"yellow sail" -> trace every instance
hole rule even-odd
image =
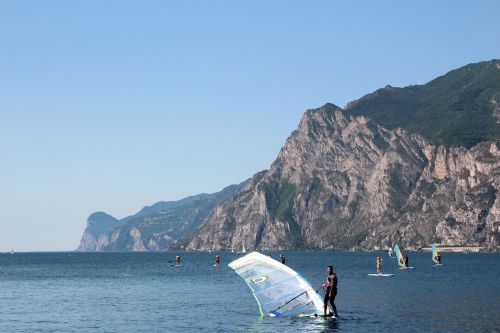
[[[396,254],[398,262],[399,267],[404,268],[405,266],[404,258],[403,255],[400,250],[397,244],[394,247],[394,251]]]

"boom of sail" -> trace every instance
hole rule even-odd
[[[323,303],[321,298],[309,283],[301,276],[291,268],[269,257],[257,252],[251,252],[245,256],[231,262],[229,265],[237,274],[243,278],[252,292],[259,306],[261,316],[270,316],[274,317],[285,316],[296,316],[319,315],[323,313]]]

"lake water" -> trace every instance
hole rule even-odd
[[[409,253],[411,270],[398,270],[394,259],[387,258],[386,253],[316,252],[285,252],[289,266],[296,270],[314,286],[320,285],[325,279],[327,265],[333,265],[339,278],[339,287],[336,303],[341,319],[309,318],[261,318],[255,301],[244,281],[226,264],[239,255],[228,253],[180,253],[184,261],[184,267],[171,267],[169,263],[177,253],[32,253],[0,254],[0,332],[191,332],[195,331],[222,332],[483,332],[500,332],[500,254],[442,254],[443,266],[436,267],[431,264],[430,253]],[[394,273],[394,277],[383,278],[366,276],[375,271],[376,255],[383,255],[383,272]],[[222,266],[217,268],[212,266],[216,254],[221,254]],[[272,252],[273,257],[278,259],[280,252]]]

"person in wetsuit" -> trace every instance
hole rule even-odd
[[[377,273],[380,274],[382,273],[382,260],[380,256],[378,256],[377,259]]]
[[[220,264],[220,256],[218,255],[216,255],[215,263],[218,267]]]
[[[407,255],[405,253],[404,258],[404,263],[405,267],[409,267],[409,259]]]
[[[178,254],[176,257],[176,265],[180,265],[181,263],[181,258]]]
[[[280,263],[285,264],[286,260],[285,256],[282,254],[280,255],[281,261],[282,262]]]
[[[327,269],[328,275],[326,281],[323,285],[323,287],[326,287],[326,291],[324,299],[324,315],[327,316],[327,311],[328,303],[329,301],[331,305],[334,313],[334,317],[338,317],[337,310],[334,302],[337,293],[337,289],[338,279],[336,275],[333,270],[333,266],[328,266]]]
[[[438,252],[435,257],[435,261],[436,260],[438,264],[441,264],[441,256]]]

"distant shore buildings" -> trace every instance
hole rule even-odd
[[[449,246],[437,245],[436,248],[439,252],[480,252],[482,248],[483,247],[477,246]],[[431,252],[433,248],[429,247],[425,247],[421,249],[423,250],[421,251],[426,251]]]

